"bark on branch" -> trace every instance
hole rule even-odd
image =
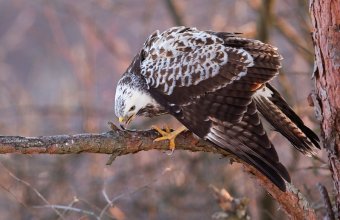
[[[116,128],[111,131],[99,134],[86,134],[64,135],[51,136],[31,137],[9,136],[0,136],[0,154],[12,153],[33,154],[58,154],[93,153],[100,153],[113,155],[112,160],[118,156],[136,153],[140,151],[155,150],[168,150],[168,144],[166,141],[162,142],[152,142],[159,135],[154,131],[137,131],[139,132],[123,131]],[[242,162],[245,171],[253,176],[273,197],[281,206],[292,219],[316,219],[314,210],[310,208],[308,203],[299,191],[291,185],[287,186],[287,192],[282,192],[264,176],[254,168]],[[195,152],[199,151],[204,152],[210,152],[219,154],[230,157],[226,152],[216,148],[213,145],[202,140],[198,140],[189,132],[184,132],[176,138],[176,150],[187,150]]]
[[[330,168],[332,175],[335,191],[335,202],[337,217],[334,218],[340,219],[340,85],[340,11],[340,0],[310,0],[310,10],[313,26],[313,39],[315,50],[315,66],[314,75],[316,86],[316,91],[312,96],[317,115],[321,122],[321,131],[324,147],[328,152],[328,156]]]

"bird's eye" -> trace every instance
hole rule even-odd
[[[128,110],[131,111],[135,110],[135,106],[133,106]]]

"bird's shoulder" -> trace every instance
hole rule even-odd
[[[179,56],[183,54],[187,54],[203,48],[208,47],[210,50],[215,49],[222,49],[220,48],[214,48],[214,46],[222,46],[224,42],[221,38],[211,32],[203,31],[197,29],[192,27],[187,27],[182,26],[171,28],[161,33],[158,31],[155,32],[148,37],[144,44],[141,55],[145,57],[150,56],[152,58],[161,57],[165,57],[169,58]]]
[[[253,59],[244,49],[232,47],[225,45],[225,40],[220,37],[217,33],[206,31],[201,31],[195,28],[179,27],[175,27],[167,30],[162,33],[157,31],[151,35],[146,41],[140,55],[140,65],[141,73],[145,78],[149,86],[159,90],[168,95],[172,94],[175,87],[186,87],[195,86],[205,81],[218,75],[223,67],[229,62],[229,69],[231,70],[226,72],[227,76],[221,79],[221,83],[217,83],[213,90],[220,88],[224,85],[229,83],[233,80],[237,79],[244,75],[247,67],[252,66]],[[236,36],[236,34],[228,33],[224,33],[223,38]]]

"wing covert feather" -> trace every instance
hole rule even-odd
[[[279,161],[278,156],[261,123],[253,97],[254,93],[277,74],[280,67],[280,57],[275,48],[259,41],[246,39],[230,33],[203,32],[193,28],[178,27],[170,29],[162,33],[157,32],[147,40],[141,53],[141,74],[145,77],[151,96],[190,130],[197,135],[212,142],[221,148],[237,156],[259,170],[277,185],[280,189],[285,190],[284,179],[289,182],[290,178],[287,171]]]

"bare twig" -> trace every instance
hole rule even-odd
[[[332,208],[332,205],[326,187],[319,183],[318,184],[318,188],[323,200],[325,208],[326,208],[327,218],[325,219],[330,220],[335,220],[335,214]]]
[[[72,201],[66,206],[70,207],[74,207],[72,206],[74,205],[78,202],[79,202],[78,198],[76,197],[74,197]],[[62,214],[62,216],[65,216],[69,210],[64,210]],[[59,217],[57,220],[58,220],[61,218]]]
[[[278,17],[277,16],[274,25],[280,33],[284,36],[286,40],[290,42],[299,53],[311,64],[314,60],[313,52],[308,48],[308,45],[306,45],[306,39],[303,39],[294,29],[285,19]]]
[[[158,177],[152,179],[146,183],[141,186],[137,187],[137,188],[125,193],[122,193],[110,199],[106,192],[105,187],[102,192],[102,193],[104,197],[107,202],[107,204],[101,211],[99,218],[102,219],[108,208],[113,207],[115,202],[128,194],[133,194],[141,190],[146,188],[159,179],[159,176],[156,176]],[[171,170],[169,169],[165,169],[161,174],[161,176],[169,172]]]
[[[102,28],[96,23],[95,23],[94,19],[89,16],[85,15],[79,10],[75,7],[74,6],[69,4],[65,4],[64,6],[66,10],[72,18],[74,18],[79,22],[84,25],[91,30],[92,34],[98,39],[111,54],[119,57],[123,59],[130,59],[131,55],[125,51],[120,51],[117,49],[117,45],[114,41],[112,37],[112,34],[110,35],[105,32],[103,28]]]
[[[268,36],[269,36],[268,32],[272,26],[278,30],[282,35],[293,47],[300,54],[309,62],[313,62],[313,53],[308,47],[303,36],[299,35],[297,31],[283,18],[270,13],[271,8],[273,7],[274,1],[272,0],[263,0],[260,8],[258,4],[254,4],[252,3],[248,5],[255,11],[259,13],[259,18],[257,23],[257,27],[258,31],[257,38],[265,42],[269,41]]]
[[[82,209],[69,206],[57,205],[43,205],[41,206],[33,206],[33,208],[51,208],[55,210],[55,209],[59,209],[63,210],[72,211],[84,214],[86,215],[96,217],[94,218],[99,219],[99,217],[93,212]]]
[[[176,7],[176,6],[172,0],[164,0],[165,3],[169,12],[170,13],[173,20],[176,26],[181,26],[185,25],[183,21],[182,17],[178,11]]]
[[[1,163],[0,163],[1,165],[5,170],[8,174],[10,176],[17,181],[23,184],[34,191],[34,192],[45,204],[50,205],[50,204],[42,194],[35,188],[29,183],[21,179],[14,174],[9,170]],[[56,209],[52,208],[57,215],[62,219],[65,219],[61,213]]]
[[[85,152],[90,153],[115,154],[118,156],[136,153],[140,151],[155,150],[168,150],[168,142],[152,142],[159,134],[154,131],[123,131],[113,127],[111,131],[99,134],[87,134],[65,135],[34,137],[6,136],[0,136],[0,154],[11,153],[34,154],[40,153],[47,154],[72,154]],[[243,163],[245,171],[253,175],[258,182],[279,202],[288,215],[295,219],[316,219],[314,210],[309,207],[308,203],[303,197],[299,191],[292,186],[288,186],[287,192],[282,192],[264,176],[254,168],[247,164]],[[218,153],[224,156],[232,156],[221,149],[215,147],[211,144],[202,140],[198,140],[189,132],[185,132],[177,137],[176,150],[187,150],[195,152],[199,151],[206,152]]]
[[[12,197],[21,205],[26,208],[28,208],[26,204],[24,202],[20,201],[20,199],[10,190],[6,187],[2,185],[0,185],[0,189],[1,188],[5,191]]]
[[[259,12],[259,15],[257,23],[257,38],[262,41],[264,42],[268,42],[269,38],[269,31],[272,25],[272,20],[273,18],[272,13],[275,1],[276,0],[262,0],[262,3],[260,8],[258,12]]]

